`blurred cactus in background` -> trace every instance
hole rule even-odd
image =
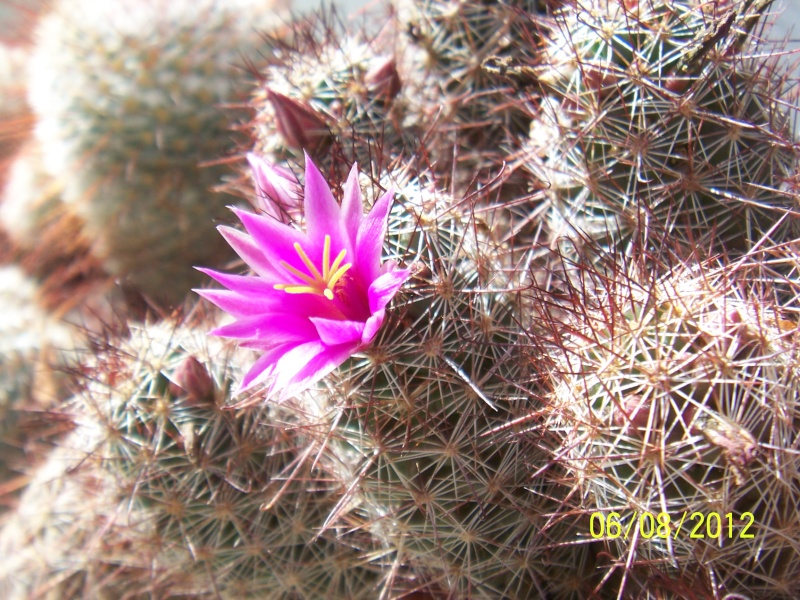
[[[28,13],[31,24],[3,47],[12,76],[0,80],[5,131],[11,132],[0,217],[7,238],[4,343],[0,349],[0,595],[10,598],[645,599],[792,599],[800,596],[800,457],[798,193],[797,98],[777,47],[760,41],[772,0],[417,0],[393,0],[371,30],[358,30],[330,9],[291,18],[284,3],[212,0],[62,0]],[[195,266],[227,289],[188,291],[204,282]],[[239,197],[256,212],[223,210]],[[132,292],[122,306],[116,286]]]
[[[108,271],[123,278],[155,303],[167,306],[179,303],[196,280],[191,265],[219,262],[225,258],[224,247],[212,236],[214,219],[220,218],[231,199],[211,192],[228,169],[218,164],[233,145],[231,127],[246,116],[224,107],[243,100],[248,90],[244,61],[263,61],[270,53],[259,32],[281,25],[273,2],[169,2],[156,0],[103,2],[87,1],[56,3],[38,25],[30,63],[29,99],[37,118],[36,135],[42,147],[44,168],[63,183],[63,202],[74,204]]]
[[[0,185],[4,185],[15,153],[29,134],[33,124],[33,119],[26,98],[26,89],[24,85],[27,56],[26,49],[14,46],[6,46],[0,45],[0,121],[2,125],[0,129]]]
[[[36,304],[37,286],[16,266],[0,267],[0,303],[3,309],[0,319],[0,491],[0,511],[8,507],[14,494],[24,486],[31,463],[39,458],[38,448],[45,445],[46,438],[53,436],[61,429],[59,423],[47,419],[46,412],[56,407],[68,390],[68,377],[64,370],[72,361],[78,341],[69,329],[44,313]]]

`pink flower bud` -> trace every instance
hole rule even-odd
[[[396,66],[394,58],[385,58],[379,62],[368,71],[365,76],[365,80],[372,94],[383,98],[386,100],[391,100],[398,94],[401,89],[402,85]]]
[[[188,356],[183,362],[174,375],[172,381],[169,386],[171,394],[175,396],[185,396],[189,399],[197,403],[204,402],[213,402],[215,385],[211,377],[205,367],[196,359],[192,356]]]
[[[259,200],[256,206],[266,214],[282,222],[288,222],[286,216],[298,210],[301,203],[301,187],[293,173],[289,170],[274,164],[270,163],[254,153],[247,153],[247,159],[251,167],[257,196]]]
[[[298,101],[268,89],[267,95],[275,111],[277,127],[286,144],[290,147],[298,149],[315,149],[320,146],[323,141],[330,139],[330,132],[327,124],[323,117],[306,105]]]
[[[613,412],[612,419],[614,425],[622,427],[631,426],[637,430],[642,431],[646,429],[650,419],[651,405],[651,401],[638,394],[630,394],[621,398],[619,408]]]

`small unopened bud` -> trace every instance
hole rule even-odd
[[[215,386],[212,378],[204,366],[196,359],[192,356],[188,356],[183,362],[175,373],[169,386],[170,392],[173,396],[184,396],[193,401],[198,402],[213,402]]]
[[[257,207],[266,214],[286,223],[286,216],[296,210],[301,202],[301,186],[291,171],[282,167],[270,163],[254,153],[247,153],[247,159],[251,167],[257,195],[259,201]]]
[[[402,87],[402,83],[397,70],[394,58],[390,57],[379,61],[365,74],[365,80],[371,93],[387,100],[392,100],[398,94]]]
[[[628,424],[636,429],[641,431],[646,429],[650,420],[651,402],[640,395],[636,394],[630,394],[621,398],[618,409],[614,411],[612,418],[613,424],[617,426],[624,427]]]
[[[330,139],[330,132],[328,126],[323,117],[305,104],[271,90],[267,90],[268,97],[275,111],[277,126],[280,133],[289,147],[300,149],[316,149],[325,140]]]

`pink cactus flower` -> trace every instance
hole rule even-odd
[[[261,157],[253,153],[247,153],[247,159],[251,168],[258,200],[257,207],[261,209],[265,214],[281,221],[286,222],[300,206],[302,195],[299,183],[291,171],[282,167],[270,163]]]
[[[412,271],[397,269],[393,261],[381,262],[381,254],[393,192],[386,192],[365,215],[356,164],[352,169],[345,185],[341,207],[335,200],[326,182],[307,155],[304,206],[306,232],[301,231],[273,218],[234,209],[248,233],[222,225],[219,230],[231,246],[256,274],[249,276],[233,275],[200,268],[228,290],[196,290],[199,294],[236,318],[235,322],[212,331],[214,335],[242,340],[239,345],[263,352],[243,379],[239,392],[266,383],[269,395],[276,395],[282,401],[305,390],[370,343],[383,323],[387,304],[410,276]]]

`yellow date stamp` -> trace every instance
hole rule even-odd
[[[684,511],[679,518],[672,518],[669,513],[635,512],[628,518],[623,518],[619,512],[604,512],[596,511],[591,514],[589,524],[589,533],[593,539],[628,539],[634,536],[645,539],[676,539],[682,534],[690,539],[754,539],[754,534],[749,531],[755,520],[753,513],[745,512],[740,514],[715,512],[705,513]]]

